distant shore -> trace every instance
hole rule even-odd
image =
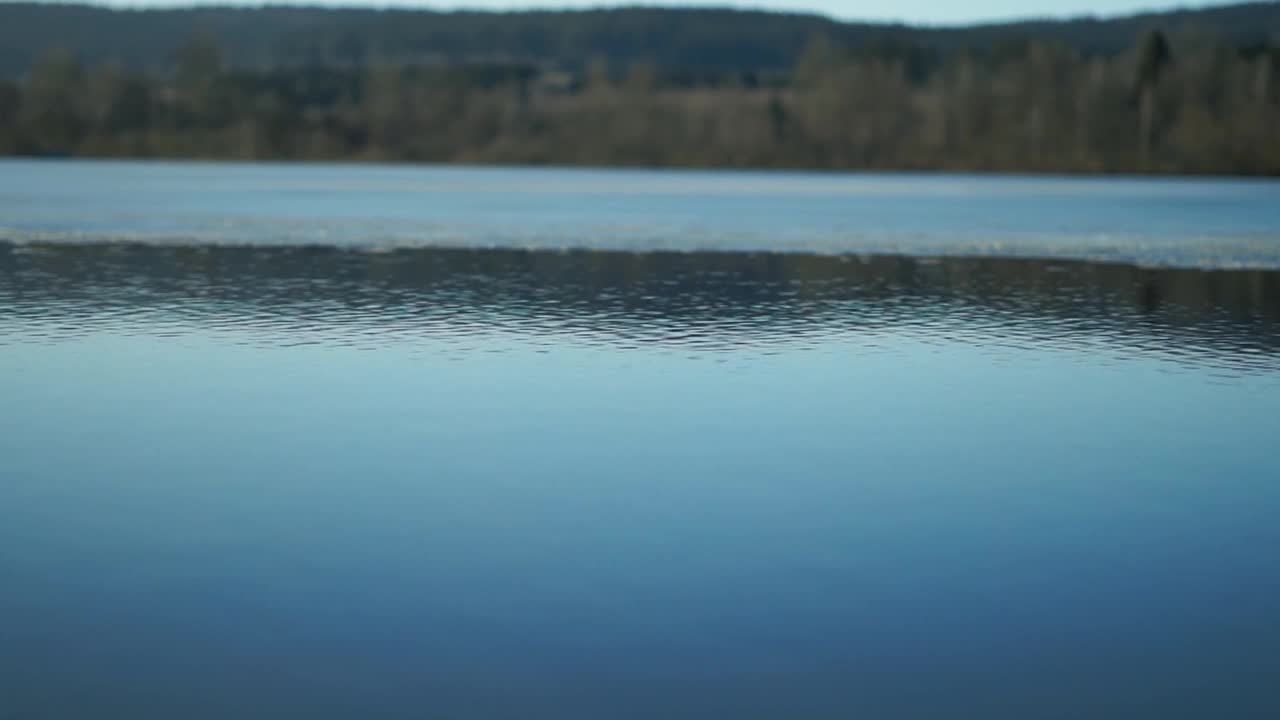
[[[359,161],[519,165],[1118,174],[1280,176],[1280,5],[1272,3],[1087,23],[1055,22],[936,31],[842,24],[806,16],[671,10],[489,15],[410,13],[344,16],[316,9],[214,11],[204,26],[183,12],[129,14],[82,7],[0,6],[0,18],[26,19],[31,39],[0,27],[0,55],[18,63],[19,75],[0,75],[0,156]],[[225,23],[260,21],[269,37],[283,16],[324,26],[324,34],[282,35],[267,45],[251,47]],[[77,41],[55,31],[86,12],[110,27]],[[176,23],[135,55],[126,54],[121,40],[162,21]],[[497,53],[505,38],[524,50]]]

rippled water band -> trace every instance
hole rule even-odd
[[[710,354],[726,351],[769,352],[783,349],[873,347],[886,336],[933,342],[970,343],[997,351],[999,347],[1102,351],[1121,357],[1133,354],[1236,372],[1280,370],[1280,273],[1267,271],[1156,270],[1116,264],[998,258],[976,259],[854,258],[780,254],[572,252],[426,249],[373,253],[332,248],[115,245],[0,245],[0,343],[60,339],[101,332],[173,334],[232,331],[263,345],[307,343],[377,347],[408,343],[466,350],[477,337],[620,348],[662,348]]]

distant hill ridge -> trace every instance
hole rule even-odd
[[[24,73],[41,54],[55,47],[74,51],[83,63],[118,62],[136,69],[158,69],[170,66],[176,50],[196,34],[213,38],[233,66],[258,68],[312,64],[356,64],[392,62],[505,60],[580,68],[599,59],[621,66],[649,61],[665,69],[694,72],[785,71],[792,66],[810,40],[819,33],[845,45],[912,47],[939,50],[967,47],[984,50],[1031,38],[1063,44],[1087,54],[1113,54],[1129,49],[1144,30],[1157,26],[1173,33],[1189,27],[1233,46],[1280,45],[1280,2],[1266,2],[1098,19],[1037,20],[952,27],[924,27],[837,21],[820,15],[712,8],[627,7],[614,9],[500,12],[294,7],[196,7],[173,9],[117,9],[87,5],[22,3],[0,4],[0,74],[11,77]]]

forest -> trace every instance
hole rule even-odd
[[[1280,175],[1280,3],[1097,21],[1040,22],[931,30],[840,23],[815,16],[722,11],[643,10],[492,14],[399,13],[474,24],[474,30],[433,43],[427,29],[416,37],[413,22],[381,35],[371,32],[372,11],[305,10],[318,30],[287,42],[265,22],[252,38],[226,36],[226,22],[189,23],[163,36],[173,49],[161,50],[140,43],[133,55],[111,52],[108,40],[126,37],[121,28],[152,17],[144,12],[71,7],[7,6],[4,13],[100,13],[113,18],[82,43],[74,32],[29,32],[23,44],[12,41],[13,27],[0,32],[0,57],[11,74],[0,79],[0,155],[53,156],[842,169]],[[287,9],[206,11],[269,18]],[[277,55],[252,51],[254,37]],[[720,15],[734,23],[695,22]]]

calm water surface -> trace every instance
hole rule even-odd
[[[1277,183],[1113,181],[73,163],[0,163],[0,620],[0,718],[597,718],[1276,717],[1280,712],[1280,271]],[[771,236],[780,253],[756,252]]]

